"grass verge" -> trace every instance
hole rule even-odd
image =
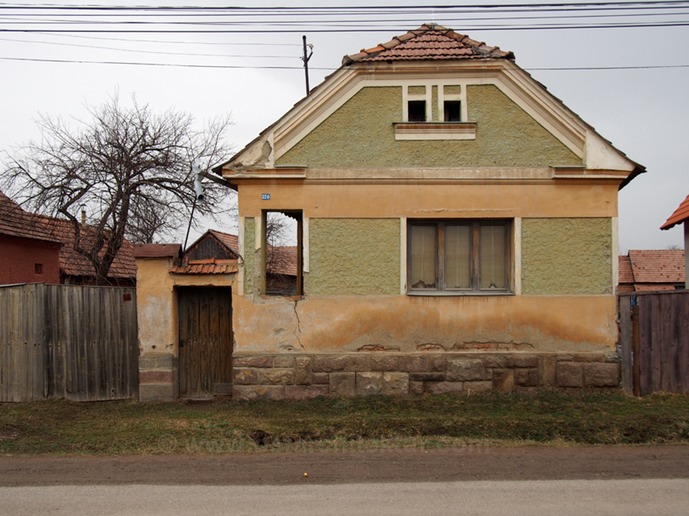
[[[512,394],[493,394],[465,396],[430,396],[418,398],[373,397],[353,399],[320,398],[302,401],[263,401],[249,402],[217,401],[205,404],[188,402],[145,404],[126,401],[95,403],[74,403],[62,400],[0,405],[0,455],[90,455],[193,453],[219,453],[316,449],[354,449],[388,447],[443,447],[482,443],[487,444],[636,444],[689,443],[689,396],[663,395],[635,398],[617,392],[571,394],[543,392],[534,395]]]

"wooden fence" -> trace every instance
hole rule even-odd
[[[0,402],[60,398],[81,401],[124,399],[135,397],[138,391],[138,354],[135,288],[26,284],[28,285],[0,287]]]
[[[618,296],[619,306],[620,346],[622,365],[622,386],[628,392],[642,396],[657,392],[689,393],[689,291],[677,291],[625,294]]]

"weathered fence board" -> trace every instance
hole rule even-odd
[[[135,288],[32,284],[0,288],[0,397],[0,401],[26,401],[44,398],[65,398],[81,401],[124,399],[136,396],[138,389],[138,354]]]
[[[623,385],[625,389],[641,396],[657,392],[689,393],[689,291],[660,292],[628,294],[619,296],[620,348],[622,356],[623,376]],[[630,383],[624,380],[629,376],[632,378]]]

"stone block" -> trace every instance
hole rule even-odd
[[[339,397],[355,397],[357,393],[356,388],[356,373],[352,372],[334,372],[329,374],[329,389],[331,395]]]
[[[422,395],[424,392],[424,382],[420,381],[410,381],[409,384],[409,394],[416,395]]]
[[[345,364],[345,355],[331,354],[324,354],[322,355],[313,355],[312,370],[315,372],[324,372],[343,371]]]
[[[485,367],[489,368],[493,368],[504,369],[508,367],[510,357],[506,355],[498,354],[487,354],[483,359]]]
[[[173,371],[169,370],[139,370],[139,384],[158,383],[173,383],[175,375]]]
[[[556,383],[556,367],[557,361],[555,355],[544,355],[539,362],[538,376],[539,374],[539,385],[546,387],[555,387]]]
[[[235,367],[247,367],[268,368],[273,367],[273,363],[274,355],[235,355],[233,358],[233,363]]]
[[[329,389],[328,385],[292,385],[285,387],[285,394],[288,399],[308,399],[320,396],[329,396]]]
[[[500,392],[510,392],[514,389],[515,381],[515,371],[511,369],[493,369],[492,374],[492,386],[493,390]]]
[[[285,386],[279,385],[234,385],[233,388],[232,395],[233,399],[242,400],[276,400],[285,399]]]
[[[444,381],[446,378],[446,374],[443,372],[416,372],[414,373],[409,373],[411,381],[431,381],[435,382]]]
[[[371,371],[371,356],[367,353],[362,354],[345,355],[344,371],[351,372],[362,372]]]
[[[312,358],[305,356],[300,357],[296,357],[294,365],[295,383],[301,385],[309,385],[313,383],[312,362]]]
[[[465,381],[463,387],[463,391],[467,394],[475,394],[488,392],[492,391],[492,387],[493,385],[491,381]]]
[[[295,368],[295,356],[286,354],[282,355],[277,355],[273,357],[272,367],[277,368]]]
[[[620,384],[620,368],[618,363],[609,363],[604,362],[600,363],[590,363],[584,365],[584,385],[587,387],[618,387]]]
[[[139,370],[175,370],[177,361],[175,357],[171,354],[159,353],[151,353],[145,354],[139,356],[138,364]]]
[[[285,385],[294,384],[294,369],[275,369],[263,369],[259,370],[260,383],[270,385]]]
[[[516,368],[537,368],[539,364],[539,360],[537,355],[529,354],[514,354],[509,356],[508,366]]]
[[[330,382],[330,374],[326,372],[316,372],[312,373],[312,384],[319,385],[328,385]]]
[[[583,363],[579,362],[559,362],[556,367],[556,387],[583,387]]]
[[[442,382],[429,382],[425,383],[425,391],[432,394],[437,394],[456,393],[463,392],[463,382],[455,382],[446,381]]]
[[[356,395],[360,396],[377,395],[382,393],[383,383],[383,372],[356,372]]]
[[[403,355],[399,357],[399,367],[400,371],[415,372],[427,372],[429,368],[428,360],[429,356],[425,355]]]
[[[456,358],[456,359],[447,359],[447,380],[456,381],[469,381],[484,380],[486,377],[486,371],[483,360],[479,359],[473,359]]]
[[[139,401],[143,403],[150,402],[173,401],[177,399],[177,393],[175,389],[175,385],[171,383],[148,383],[139,385]]]
[[[403,396],[409,393],[409,373],[391,372],[382,372],[382,394],[386,395]]]
[[[259,375],[257,369],[251,368],[239,368],[235,367],[233,370],[233,380],[234,384],[243,385],[255,385],[260,383]]]
[[[393,355],[377,355],[370,355],[370,371],[399,371],[399,356]]]
[[[514,380],[516,385],[520,387],[535,387],[539,385],[539,370],[535,368],[522,368],[514,370]]]

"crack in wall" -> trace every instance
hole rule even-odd
[[[297,309],[298,307],[298,299],[294,299],[294,306],[293,308],[297,324],[294,333],[294,335],[302,350],[306,350],[300,339],[301,328],[301,324]]]

